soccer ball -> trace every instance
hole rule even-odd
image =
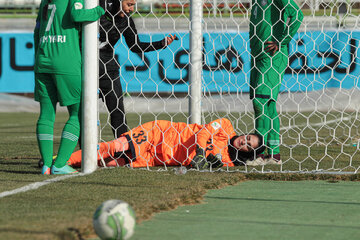
[[[93,217],[93,223],[94,229],[97,235],[102,239],[110,240],[113,239],[125,240],[130,238],[133,235],[136,223],[135,213],[131,206],[127,203],[123,201],[119,200],[107,200],[100,205],[96,210]]]

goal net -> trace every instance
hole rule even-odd
[[[297,0],[297,4],[304,16],[300,27],[288,45],[288,62],[283,73],[283,78],[276,103],[280,124],[280,151],[282,164],[253,166],[222,167],[227,171],[262,172],[309,172],[358,173],[360,168],[359,147],[360,134],[358,114],[360,103],[360,93],[358,88],[360,71],[359,47],[360,41],[359,20],[360,2],[351,0],[338,1],[324,0],[301,1]],[[192,25],[191,2],[183,0],[163,0],[153,1],[139,0],[130,15],[134,22],[140,42],[135,38],[132,46],[128,36],[135,31],[129,20],[116,23],[119,12],[112,10],[113,16],[107,15],[108,24],[100,23],[100,66],[100,78],[109,78],[108,86],[118,88],[121,83],[122,93],[118,95],[118,90],[106,90],[106,87],[99,88],[103,101],[99,101],[100,143],[115,139],[114,134],[153,120],[165,120],[190,123],[191,85],[192,51],[197,50],[191,48],[193,30]],[[251,71],[255,66],[251,63],[254,51],[250,48],[249,26],[253,8],[257,6],[265,10],[269,0],[257,1],[207,0],[200,3],[202,7],[201,32],[202,36],[201,103],[201,120],[203,124],[222,117],[230,120],[236,132],[242,134],[256,131],[253,102],[250,98]],[[157,42],[170,34],[176,34],[178,39],[165,48],[159,47]],[[106,64],[118,64],[119,72],[114,74],[114,69]],[[114,31],[121,37],[114,43]],[[113,55],[102,52],[104,48],[110,49]],[[153,42],[147,47],[141,46],[142,42]],[[283,9],[277,9],[281,15],[286,14]],[[166,169],[168,165],[164,162],[160,169]],[[124,156],[116,153],[114,160]],[[115,116],[122,121],[116,124]],[[289,22],[280,22],[283,26]],[[124,107],[120,106],[123,99]]]

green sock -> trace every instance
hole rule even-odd
[[[255,98],[253,99],[253,103],[255,118],[255,123],[256,133],[262,135],[264,140],[264,144],[266,147],[268,143],[267,141],[270,128],[270,124],[271,124],[268,112],[268,108],[267,103],[270,99],[260,98]],[[265,150],[264,152],[261,154],[265,154]]]
[[[280,141],[280,123],[278,114],[276,108],[276,102],[272,100],[268,103],[269,108],[268,112],[271,120],[271,125],[270,130],[268,136],[268,145],[269,149],[268,150],[268,154],[271,155],[279,154],[280,152],[280,147],[279,149]]]
[[[75,105],[68,106],[69,115],[70,115],[68,120],[65,125],[62,134],[59,149],[56,161],[55,162],[55,167],[60,168],[66,165],[66,163],[69,159],[75,148],[77,144],[80,132],[79,112],[80,108],[80,104],[73,104]]]
[[[40,103],[40,114],[37,123],[36,131],[38,144],[41,156],[44,162],[44,166],[50,167],[52,166],[53,148],[53,133],[55,118],[56,104],[57,103],[53,104],[49,102],[47,103]]]

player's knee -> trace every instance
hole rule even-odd
[[[253,106],[255,114],[261,114],[263,111],[264,107],[266,103],[263,99],[255,98],[253,100]]]
[[[70,116],[66,124],[71,126],[75,129],[76,129],[80,131],[80,119],[76,116]]]

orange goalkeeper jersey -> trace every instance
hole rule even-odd
[[[228,152],[228,145],[230,140],[235,134],[233,127],[230,121],[225,118],[221,118],[204,125],[179,123],[162,120],[153,121],[141,125],[123,134],[129,141],[130,149],[133,157],[130,165],[133,167],[160,166],[165,165],[169,166],[174,165],[189,165],[195,154],[197,144],[204,149],[206,149],[206,157],[210,154],[221,154],[223,163],[229,166],[234,166],[230,159]]]

